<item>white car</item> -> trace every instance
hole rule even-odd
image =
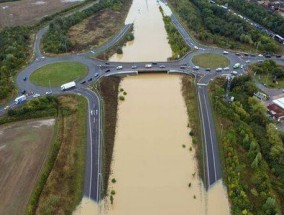
[[[242,69],[245,67],[242,65],[239,67]]]
[[[39,96],[41,95],[37,93],[33,95],[33,98],[41,97]]]
[[[246,60],[246,63],[250,63],[250,60]]]
[[[160,65],[159,68],[165,68],[165,65]]]
[[[226,51],[223,51],[223,54],[228,54],[230,52]]]
[[[222,70],[222,68],[216,68],[216,72],[221,72]]]
[[[133,69],[136,69],[137,67],[138,66],[134,65],[130,67]]]
[[[199,70],[199,66],[194,66],[193,69],[195,70]]]
[[[227,71],[231,69],[228,67],[226,67],[222,70]]]
[[[152,64],[147,64],[146,63],[145,68],[151,68],[152,66]]]
[[[193,48],[198,50],[199,48],[197,46],[193,46],[195,47]]]
[[[47,90],[46,95],[48,95],[52,94],[52,91],[48,91]]]
[[[263,55],[261,54],[259,54],[258,57],[263,57]]]
[[[116,69],[119,70],[123,69],[123,66],[119,65],[121,66],[117,66]]]
[[[7,106],[3,109],[6,110],[10,108],[10,106]]]

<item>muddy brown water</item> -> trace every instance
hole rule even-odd
[[[199,215],[228,215],[230,210],[225,188],[220,180],[207,193],[204,188],[201,179],[197,177],[198,172],[194,149],[189,134],[190,129],[187,125],[188,117],[184,100],[181,93],[181,81],[179,75],[155,74],[148,74],[124,78],[120,86],[127,94],[124,101],[119,101],[118,118],[113,160],[108,192],[115,191],[113,205],[108,197],[98,205],[94,202],[84,199],[75,214],[87,215],[91,212],[103,215],[144,215],[171,214],[186,215],[190,214]],[[167,36],[159,9],[157,0],[134,0],[128,16],[125,23],[134,21],[134,32],[135,40],[127,44],[123,49],[123,54],[111,56],[111,61],[166,61],[171,55],[171,50],[167,40]],[[111,182],[112,177],[116,179],[116,183]]]

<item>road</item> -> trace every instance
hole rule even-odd
[[[48,28],[46,27],[40,30],[37,34],[34,45],[34,50],[35,60],[18,74],[16,82],[20,92],[24,90],[29,93],[38,93],[43,96],[50,90],[53,94],[72,93],[79,94],[86,97],[88,101],[88,123],[87,121],[88,134],[87,155],[86,162],[84,188],[84,195],[96,201],[100,201],[101,168],[102,123],[101,108],[99,95],[88,88],[92,83],[96,82],[99,78],[111,75],[117,75],[136,74],[146,72],[159,72],[178,73],[192,75],[198,79],[197,90],[199,105],[199,110],[203,137],[205,158],[204,158],[206,177],[206,187],[209,188],[221,178],[221,167],[219,157],[219,153],[214,121],[212,114],[207,87],[208,83],[215,78],[222,75],[230,75],[232,68],[235,63],[241,63],[245,69],[238,69],[238,75],[244,74],[246,68],[249,64],[256,63],[264,58],[257,55],[250,56],[240,55],[231,50],[226,56],[230,61],[230,70],[221,72],[207,71],[205,68],[195,69],[191,59],[198,54],[206,53],[223,54],[224,50],[212,47],[208,47],[198,43],[190,36],[173,13],[170,18],[185,41],[193,50],[179,60],[166,62],[137,62],[127,63],[102,61],[91,57],[105,51],[117,43],[126,34],[132,25],[125,25],[118,34],[101,47],[87,52],[57,57],[47,57],[42,54],[40,48],[40,42],[44,34]],[[29,76],[36,70],[48,64],[65,61],[74,61],[82,63],[88,67],[88,75],[81,80],[75,80],[77,84],[76,89],[66,92],[61,92],[59,87],[52,88],[35,86],[30,81]],[[282,55],[282,58],[271,58],[284,66],[284,59]],[[15,102],[12,101],[7,104],[11,107],[16,106]],[[5,108],[0,108],[0,114],[6,113]],[[151,64],[152,68],[145,68],[145,64]],[[116,66],[122,66],[123,68],[118,70]],[[33,99],[32,95],[27,99]],[[95,76],[96,72],[100,75]],[[24,81],[25,77],[28,80]]]

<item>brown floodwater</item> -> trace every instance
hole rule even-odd
[[[118,55],[116,54],[110,58],[110,61],[121,61],[125,62],[142,61],[164,61],[173,54],[167,40],[167,35],[162,18],[162,16],[159,10],[159,5],[156,0],[133,0],[133,3],[130,9],[126,22],[130,23],[134,21],[134,41],[127,43],[125,47],[123,47],[123,55]]]
[[[132,76],[123,79],[120,86],[127,94],[124,101],[119,102],[118,118],[112,166],[112,174],[110,178],[108,192],[115,191],[113,204],[110,203],[109,197],[101,201],[100,205],[85,198],[74,215],[98,214],[103,215],[160,215],[187,214],[200,215],[228,215],[230,212],[226,189],[220,180],[207,192],[204,188],[201,179],[197,177],[198,172],[194,149],[189,134],[188,117],[184,100],[181,93],[181,81],[179,75],[155,74]],[[125,23],[134,22],[134,41],[128,43],[123,49],[123,55],[115,55],[110,58],[111,61],[131,62],[136,61],[166,61],[172,54],[168,41],[161,14],[156,0],[134,0]],[[118,181],[114,184],[110,181],[114,178]]]

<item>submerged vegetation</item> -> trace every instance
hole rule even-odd
[[[225,79],[218,79],[211,84],[210,89],[210,93],[216,118],[216,124],[217,128],[221,125],[221,131],[219,130],[219,139],[221,150],[223,153],[223,161],[224,179],[227,185],[229,198],[231,203],[231,210],[233,215],[246,214],[268,215],[283,213],[284,193],[284,148],[283,144],[284,138],[284,133],[277,130],[275,126],[267,116],[265,107],[257,99],[253,97],[253,93],[257,92],[257,88],[253,82],[251,77],[246,75],[232,79],[231,95],[235,97],[235,102],[228,103],[223,100]]]

